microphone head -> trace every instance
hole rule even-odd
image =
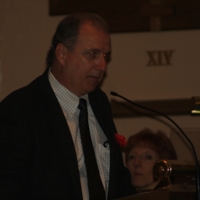
[[[111,91],[110,94],[114,96],[118,96],[119,95],[115,92]]]

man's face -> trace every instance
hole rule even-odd
[[[158,155],[155,151],[150,148],[143,146],[135,146],[130,152],[128,156],[127,167],[131,173],[132,183],[136,188],[140,189],[144,189],[154,182],[153,171],[153,167],[154,163],[159,159]]]
[[[107,68],[107,62],[109,58],[111,51],[111,42],[109,34],[104,32],[103,30],[95,28],[88,23],[81,26],[80,32],[78,38],[75,48],[72,52],[67,51],[67,55],[65,59],[65,66],[63,67],[62,78],[62,84],[72,92],[79,97],[93,91],[102,79],[105,72]]]

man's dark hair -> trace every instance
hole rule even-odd
[[[68,50],[68,51],[72,52],[73,51],[76,44],[79,33],[80,28],[83,24],[88,22],[92,24],[95,28],[100,29],[106,32],[107,33],[109,33],[109,29],[106,23],[103,18],[102,18],[98,15],[93,13],[83,12],[78,12],[80,13],[75,13],[67,15],[64,19],[62,19],[58,25],[55,33],[52,39],[51,46],[47,54],[46,63],[47,67],[51,67],[55,58],[55,50],[58,43],[61,43],[65,45]]]

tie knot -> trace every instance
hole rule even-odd
[[[80,97],[78,108],[81,110],[87,110],[87,101],[85,99],[81,98]]]

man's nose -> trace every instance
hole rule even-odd
[[[103,54],[102,57],[101,55],[96,66],[96,69],[103,71],[106,71],[107,69],[107,61],[104,56]]]

